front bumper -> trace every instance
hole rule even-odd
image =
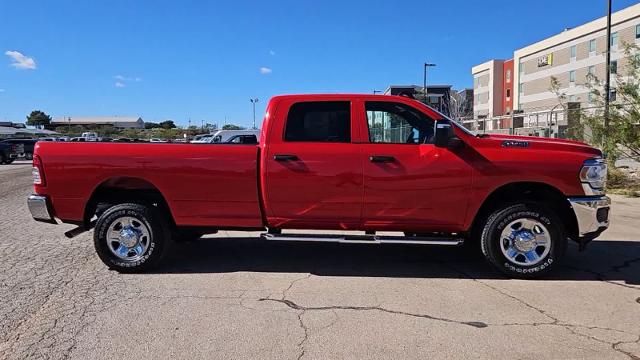
[[[593,239],[609,227],[609,213],[611,201],[609,197],[605,196],[588,196],[586,197],[581,197],[567,198],[575,214],[578,227],[578,234],[580,238],[588,238]]]
[[[57,224],[56,220],[54,219],[51,205],[49,200],[46,196],[36,195],[30,195],[27,200],[27,204],[30,212],[33,218],[37,221],[49,223],[53,224]]]

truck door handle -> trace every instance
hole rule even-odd
[[[369,157],[370,161],[376,163],[385,163],[394,162],[395,160],[396,159],[392,156],[380,155],[374,155]]]
[[[286,154],[277,154],[274,156],[274,160],[277,161],[296,161],[300,159],[295,155],[287,154]]]

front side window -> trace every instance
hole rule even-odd
[[[371,143],[415,144],[420,144],[433,143],[435,131],[435,121],[418,110],[403,104],[391,102],[366,102],[365,106],[369,133],[369,139]]]
[[[330,142],[347,143],[351,141],[350,101],[327,101],[325,102],[301,102],[292,105],[289,111],[286,123],[284,138],[285,141],[303,142]]]

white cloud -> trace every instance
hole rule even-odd
[[[116,82],[115,83],[115,87],[122,88],[126,86],[123,82],[118,81]]]
[[[269,54],[273,56],[274,55],[276,54],[274,50],[270,50],[269,53]]]
[[[36,69],[36,64],[34,59],[23,54],[17,51],[5,51],[5,55],[9,56],[13,61],[10,65],[18,69]]]
[[[121,75],[116,75],[114,78],[119,81],[122,82],[141,82],[143,78],[139,77],[129,77]]]
[[[268,74],[272,73],[272,69],[267,67],[261,67],[260,69],[260,73],[263,74]]]

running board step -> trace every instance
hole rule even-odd
[[[464,238],[440,237],[421,237],[413,236],[409,237],[395,236],[365,235],[339,235],[317,234],[274,234],[264,233],[260,235],[264,240],[277,241],[292,241],[315,242],[350,243],[363,244],[410,244],[427,245],[458,246],[464,243]]]

